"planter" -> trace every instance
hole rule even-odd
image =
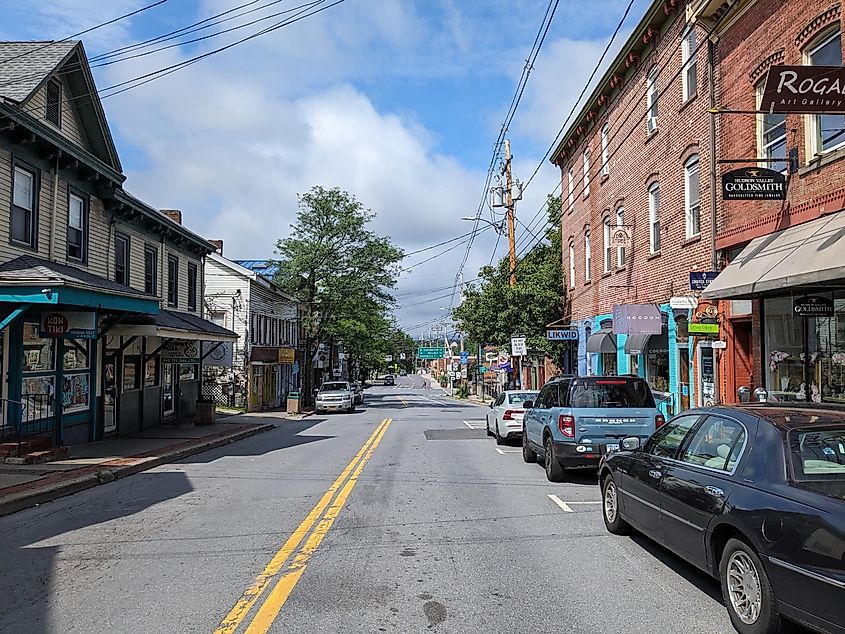
[[[198,400],[196,404],[197,408],[195,424],[198,425],[214,425],[216,418],[216,404],[214,401],[204,400]]]

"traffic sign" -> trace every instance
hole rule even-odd
[[[469,353],[465,351],[460,353],[462,354],[460,356],[461,360],[461,364],[463,365],[467,365],[468,363],[469,357]]]
[[[419,347],[417,353],[418,351],[418,358],[423,360],[427,360],[440,359],[445,357],[445,349],[442,347]]]
[[[527,354],[526,341],[526,337],[511,337],[511,352],[512,356],[524,356]]]

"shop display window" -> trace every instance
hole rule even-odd
[[[25,322],[23,330],[23,372],[48,372],[55,370],[55,350],[56,340],[39,337],[39,323]]]
[[[122,384],[123,386],[123,391],[135,390],[139,388],[140,365],[141,359],[140,355],[124,355]]]
[[[63,357],[63,367],[66,372],[75,370],[88,369],[89,365],[89,341],[85,340],[68,339],[64,341],[65,351]]]
[[[182,381],[187,381],[196,380],[198,377],[198,371],[197,364],[187,363],[183,363],[179,365],[180,369],[179,380]]]
[[[602,370],[603,375],[610,376],[618,374],[618,370],[617,357],[616,353],[602,353]]]
[[[66,374],[63,378],[63,391],[62,395],[63,413],[66,414],[87,410],[89,406],[89,377],[88,373],[79,373],[77,374]]]

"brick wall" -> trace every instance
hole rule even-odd
[[[569,287],[569,241],[575,243],[576,285],[568,290],[572,317],[576,319],[610,312],[614,305],[626,303],[663,303],[671,296],[689,292],[689,271],[710,269],[709,129],[706,51],[704,46],[697,53],[697,95],[684,102],[681,76],[675,77],[682,65],[681,40],[686,24],[682,11],[671,16],[649,48],[629,65],[614,94],[593,118],[575,144],[559,157],[562,179],[563,212],[562,217],[565,282]],[[614,251],[612,271],[604,273],[603,220],[609,213],[612,225],[616,224],[615,211],[621,205],[625,207],[625,224],[632,225],[633,247],[626,252],[626,266],[618,268]],[[700,176],[701,230],[698,237],[686,240],[685,183],[684,162],[694,154],[699,154]],[[657,254],[650,254],[648,188],[656,180],[660,185],[661,251]],[[649,135],[646,128],[647,74],[655,64],[660,69],[657,82],[660,91],[657,130]],[[606,121],[609,125],[609,175],[601,177],[602,161],[601,131]],[[585,282],[585,253],[584,232],[590,228],[592,257],[591,282]],[[583,197],[583,150],[588,147],[591,155],[589,196]],[[574,167],[576,184],[574,205],[568,209],[568,170]],[[704,41],[704,32],[697,30],[698,42]]]
[[[720,90],[719,103],[720,108],[749,111],[757,108],[755,87],[765,79],[769,67],[774,64],[800,65],[805,63],[805,53],[817,43],[818,39],[841,25],[841,4],[831,0],[759,0],[752,3],[721,36],[717,49],[717,61]],[[720,249],[744,244],[754,237],[817,218],[822,214],[840,210],[845,204],[845,149],[835,150],[821,158],[810,155],[808,133],[809,117],[805,115],[787,115],[787,148],[798,148],[800,170],[789,176],[787,201],[725,201],[721,206],[722,225],[717,235]],[[721,159],[759,157],[757,134],[757,116],[753,114],[725,114],[720,116],[721,132]],[[719,173],[738,166],[722,165]]]

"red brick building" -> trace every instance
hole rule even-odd
[[[842,66],[843,54],[841,4],[830,0],[741,0],[731,3],[701,0],[689,8],[701,28],[714,29],[718,36],[716,55],[720,175],[737,167],[758,165],[784,173],[786,180],[786,200],[720,201],[717,243],[723,265],[730,264],[703,294],[719,301],[719,319],[728,345],[720,359],[722,398],[734,402],[739,387],[765,388],[773,400],[845,401],[845,211],[845,117],[841,114],[784,114],[757,112],[770,68],[776,65]],[[796,301],[807,295],[824,298],[823,315],[806,318],[796,315]]]
[[[712,378],[708,395],[691,383],[697,350],[686,333],[691,314],[687,308],[673,308],[669,298],[690,295],[689,271],[708,271],[712,266],[709,175],[710,153],[706,35],[700,27],[687,21],[683,1],[657,0],[653,2],[565,134],[551,160],[562,169],[562,197],[563,259],[571,321],[579,330],[579,374],[635,373],[647,379],[668,413],[673,413],[714,395]],[[626,334],[613,325],[613,308],[627,307],[649,305],[655,310],[650,319],[661,319],[660,335]],[[626,248],[611,246],[611,236],[618,226],[627,227],[632,239]]]

